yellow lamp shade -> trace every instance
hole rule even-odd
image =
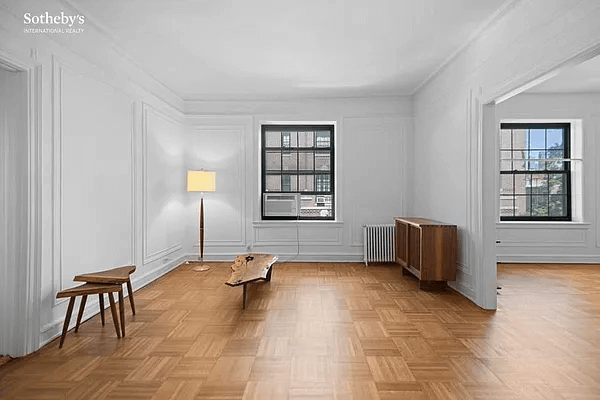
[[[215,192],[215,172],[207,171],[203,171],[187,170],[187,192]]]

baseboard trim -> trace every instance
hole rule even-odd
[[[594,264],[600,263],[600,255],[562,255],[540,254],[509,254],[505,255],[497,255],[497,262],[502,263],[571,263]]]
[[[132,281],[132,287],[135,288],[134,292],[154,281],[177,267],[187,260],[185,256],[180,257],[156,268],[139,277],[135,277]],[[61,328],[64,320],[64,316],[41,327],[40,335],[40,348],[47,344],[61,335]],[[96,296],[95,300],[86,303],[86,308],[83,315],[82,320],[84,322],[100,313],[98,300]],[[76,318],[72,318],[68,328],[71,329],[76,325]],[[128,295],[126,286],[124,288],[124,296]]]
[[[278,257],[280,262],[359,262],[364,263],[362,252],[361,254],[333,253],[324,254],[314,253],[301,253],[298,255],[294,253],[271,252]],[[234,253],[213,253],[204,257],[204,261],[208,262],[213,261],[233,261],[237,255],[242,254],[239,252]],[[190,253],[186,255],[186,261],[197,261],[199,256]],[[250,252],[264,252],[271,253],[267,250],[262,250],[254,249]]]
[[[464,284],[457,281],[449,281],[451,282],[447,282],[448,286],[463,296],[467,298],[477,305],[476,301],[475,300],[476,295],[475,294],[475,288],[472,286],[468,286]]]

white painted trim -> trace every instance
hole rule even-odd
[[[600,264],[600,255],[570,254],[553,255],[551,254],[508,254],[504,255],[500,254],[496,256],[499,263],[568,263],[573,263],[596,264]]]
[[[341,262],[356,262],[364,265],[363,255],[362,252],[358,254],[338,253],[302,253],[302,250],[298,256],[296,256],[296,252],[277,252],[275,253],[279,258],[278,262],[332,262],[336,263]],[[233,261],[240,252],[231,252],[229,253],[215,253],[204,256],[204,261],[225,262]],[[187,254],[185,259],[192,261],[197,261],[197,254]],[[400,271],[399,267],[398,265],[398,271]]]
[[[475,300],[475,287],[460,283],[457,281],[450,281],[452,282],[447,282],[448,286],[460,294],[464,296],[470,300],[474,303],[477,304]]]
[[[41,169],[42,139],[42,65],[37,60],[37,52],[32,50],[30,59],[16,57],[0,48],[0,62],[3,66],[26,73],[27,109],[28,161],[28,190],[27,231],[27,261],[24,277],[25,290],[18,290],[22,294],[25,312],[28,317],[23,319],[21,334],[23,338],[23,342],[14,344],[11,355],[24,355],[39,349],[39,338],[41,311],[41,256],[42,194],[41,181],[42,173]]]
[[[496,222],[496,229],[541,229],[546,229],[573,230],[589,230],[591,227],[591,223],[587,222],[557,222],[535,221],[524,222],[518,221],[505,221],[501,222]]]
[[[596,234],[596,248],[600,248],[600,180],[600,139],[597,138],[600,136],[600,113],[592,115],[592,119],[591,123],[593,127],[594,131],[592,135],[595,147],[596,169],[596,180],[595,184],[596,188],[595,214]]]
[[[142,261],[143,265],[148,264],[183,248],[182,243],[175,243],[159,251],[149,254],[148,237],[148,186],[148,155],[147,151],[148,135],[148,115],[151,114],[169,123],[179,126],[182,124],[174,118],[158,110],[146,103],[142,101],[142,136],[141,140],[142,144],[142,184],[143,188],[142,205],[143,212],[142,217]]]
[[[151,254],[144,258],[144,264],[148,264],[159,259],[163,257],[165,257],[183,248],[182,244],[177,243],[167,248],[163,249]]]
[[[52,54],[52,133],[53,155],[52,184],[53,189],[52,212],[53,221],[52,248],[53,259],[52,266],[52,306],[53,308],[67,301],[66,298],[59,300],[55,298],[54,294],[62,290],[62,199],[62,81],[64,65],[60,63],[56,56]]]
[[[472,275],[472,271],[470,267],[471,266],[466,265],[463,263],[459,261],[458,261],[456,265],[457,270],[463,272],[463,273],[468,275]]]

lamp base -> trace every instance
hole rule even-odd
[[[206,265],[200,265],[193,268],[192,267],[192,271],[201,272],[202,272],[210,270],[210,266]]]

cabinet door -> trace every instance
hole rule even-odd
[[[407,254],[408,227],[408,225],[399,221],[395,221],[395,246],[396,262],[402,266],[406,266],[408,261]]]
[[[408,232],[408,264],[417,270],[421,272],[421,235],[420,228],[410,225]]]

